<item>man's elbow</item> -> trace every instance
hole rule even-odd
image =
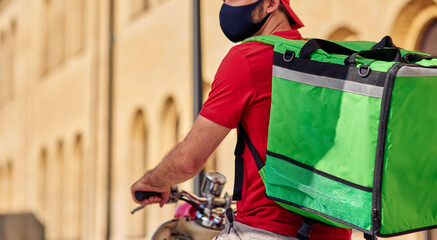
[[[184,173],[184,175],[194,176],[200,172],[203,168],[206,161],[206,159],[193,157],[188,157],[184,159],[181,162],[180,170]]]

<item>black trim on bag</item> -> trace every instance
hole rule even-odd
[[[405,231],[397,233],[389,234],[382,234],[378,233],[377,235],[381,237],[393,237],[408,234],[417,232],[422,231],[430,230],[435,229],[437,228],[437,225],[433,225],[435,226],[431,226],[417,229]]]
[[[402,66],[402,64],[396,64],[389,69],[387,76],[386,84],[384,87],[384,91],[382,100],[381,104],[380,117],[377,144],[374,172],[374,177],[372,197],[372,227],[373,235],[377,235],[379,233],[381,222],[381,197],[382,175],[383,164],[385,149],[387,127],[393,87],[396,76],[397,73]]]
[[[308,212],[314,213],[321,216],[337,222],[350,227],[356,229],[365,233],[371,234],[371,231],[364,229],[337,218],[331,216],[321,212],[302,206],[295,203],[291,202],[281,199],[274,197],[273,197],[266,195],[266,198],[270,200],[278,202],[292,206]],[[329,226],[331,225],[327,224],[325,224]]]
[[[330,179],[360,190],[368,192],[372,192],[372,188],[353,183],[322,171],[315,169],[315,168],[297,161],[286,156],[268,151],[267,150],[267,155],[280,159],[284,160],[290,163],[295,165],[313,172],[317,174]]]
[[[318,76],[322,76],[355,82],[370,85],[383,87],[385,83],[386,73],[372,70],[369,75],[365,78],[359,75],[358,67],[353,66],[349,66],[331,63],[327,63],[309,60],[295,57],[292,62],[285,62],[283,58],[283,54],[274,51],[273,58],[273,65],[281,67],[295,71]]]

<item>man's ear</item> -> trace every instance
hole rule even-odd
[[[264,1],[268,2],[268,6],[266,10],[268,12],[266,13],[271,13],[278,9],[278,8],[280,4],[280,0],[266,0]]]

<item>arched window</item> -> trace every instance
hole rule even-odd
[[[346,27],[342,27],[340,28],[339,28],[333,32],[328,36],[328,39],[335,41],[341,41],[356,40],[357,36],[356,32]]]
[[[422,35],[419,39],[417,47],[418,51],[423,52],[430,54],[437,57],[437,18],[434,18],[426,25],[422,33]]]
[[[410,0],[399,12],[397,18],[394,20],[390,34],[393,39],[395,44],[400,47],[408,49],[414,48],[419,35],[416,31],[416,27],[417,21],[421,19],[420,15],[422,14],[435,5],[435,2],[432,0]]]
[[[6,187],[7,183],[6,174],[6,168],[1,162],[0,165],[0,211],[5,211],[7,203],[6,204],[7,198]]]
[[[14,72],[15,64],[14,66],[15,56],[15,45],[16,37],[15,39],[16,27],[16,21],[14,20],[10,22],[10,27],[6,28],[0,34],[0,105],[6,102],[11,100],[13,96]]]
[[[39,198],[39,204],[41,212],[41,216],[44,222],[46,220],[47,216],[47,210],[48,188],[48,155],[47,150],[46,148],[42,148],[40,152],[40,160],[39,169],[40,167],[39,176],[39,182],[38,186]]]
[[[72,182],[69,185],[71,186],[70,193],[67,197],[71,198],[70,202],[71,202],[70,214],[69,214],[71,226],[69,228],[68,236],[72,239],[80,239],[81,237],[82,229],[81,229],[83,206],[82,208],[83,186],[84,182],[81,180],[84,178],[83,173],[83,142],[81,134],[77,134],[74,139],[73,154],[73,160],[70,164],[71,178],[67,180]]]
[[[179,117],[177,112],[177,108],[174,100],[172,97],[168,97],[164,105],[163,111],[161,117],[161,135],[162,139],[160,143],[163,153],[168,152],[176,144],[178,140],[179,128]]]
[[[150,0],[131,0],[131,7],[132,11],[131,11],[133,16],[134,16],[142,12],[146,11],[150,9]]]
[[[179,131],[179,116],[177,106],[175,101],[173,97],[166,97],[161,115],[161,124],[159,133],[160,135],[160,142],[159,140],[160,150],[159,157],[162,158],[175,146],[178,141]],[[160,215],[156,217],[157,222],[162,222],[167,219],[171,219],[173,215],[174,211],[175,205],[168,205],[160,211]]]
[[[9,75],[8,82],[7,87],[8,85],[9,99],[13,98],[14,91],[15,71],[15,63],[16,47],[16,43],[17,39],[16,36],[17,28],[17,24],[16,20],[12,20],[10,24],[10,32],[9,53],[8,59],[9,63]]]
[[[55,181],[55,187],[56,191],[55,198],[55,206],[51,207],[54,215],[55,216],[53,224],[54,230],[54,236],[59,239],[63,239],[63,224],[65,215],[65,206],[63,206],[64,201],[66,198],[64,197],[67,190],[69,189],[65,188],[66,180],[65,173],[66,168],[65,167],[64,144],[61,140],[57,142],[56,149],[56,158]]]
[[[6,72],[7,57],[6,52],[7,54],[6,47],[6,43],[5,45],[6,39],[6,33],[0,30],[0,103],[2,103],[6,97],[7,95],[6,86],[7,70]]]
[[[42,15],[41,23],[42,21],[42,35],[41,33],[42,38],[41,57],[41,74],[45,74],[49,71],[50,67],[50,55],[51,51],[50,46],[50,40],[51,40],[50,36],[51,32],[50,25],[50,0],[44,0],[43,3],[41,17]]]
[[[65,0],[63,1],[52,1],[55,5],[55,29],[56,29],[55,36],[56,45],[55,46],[57,50],[56,55],[56,65],[60,65],[64,63],[66,55],[65,51],[66,47],[65,48],[66,42],[66,26],[65,28],[66,20],[66,10],[65,6],[66,2]]]
[[[67,12],[72,11],[72,10],[68,8],[66,0],[52,1],[54,0],[43,0],[43,7],[42,16],[43,30],[42,35],[43,39],[42,44],[42,50],[41,54],[42,60],[42,69],[41,73],[45,74],[54,68],[64,63],[68,53],[66,49],[67,41],[67,21]]]
[[[7,170],[6,168],[7,174],[6,173],[7,179],[7,187],[8,205],[9,209],[11,208],[13,199],[14,180],[14,165],[12,160],[10,158],[7,162]]]
[[[86,37],[86,15],[87,11],[86,4],[89,1],[81,0],[76,0],[74,4],[75,4],[74,9],[74,20],[75,24],[74,33],[75,44],[73,49],[74,53],[78,53],[82,51],[85,47]]]
[[[148,147],[147,136],[148,136],[145,118],[144,114],[142,110],[137,110],[134,116],[131,129],[130,146],[130,159],[129,157],[130,165],[127,171],[129,171],[127,176],[129,176],[127,184],[131,184],[135,181],[139,179],[146,170],[147,166],[147,158],[148,152],[147,145]],[[132,215],[128,215],[129,223],[129,231],[127,234],[127,239],[144,239],[146,235],[147,209],[144,209]],[[131,199],[129,194],[126,200],[131,208],[132,209],[136,206]]]
[[[65,20],[66,30],[65,35],[66,33],[66,50],[65,48],[67,58],[70,58],[79,53],[84,49],[85,45],[86,36],[85,35],[85,19],[87,12],[86,1],[82,0],[76,0],[72,1],[65,1],[65,8],[68,9],[65,14],[66,15]]]
[[[0,211],[7,212],[10,210],[11,202],[12,202],[12,198],[11,196],[13,187],[12,185],[13,169],[12,160],[8,160],[5,162],[0,163],[0,195],[1,193],[0,200]]]

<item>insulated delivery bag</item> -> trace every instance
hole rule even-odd
[[[379,43],[361,41],[337,42],[315,39],[307,41],[289,40],[276,36],[260,36],[245,40],[274,45],[271,108],[266,161],[264,166],[244,130],[239,127],[254,157],[265,185],[267,198],[275,201],[284,208],[308,218],[334,226],[353,228],[364,232],[367,238],[394,236],[437,227],[437,60],[426,54],[409,51],[395,47],[390,37],[386,37]]]

